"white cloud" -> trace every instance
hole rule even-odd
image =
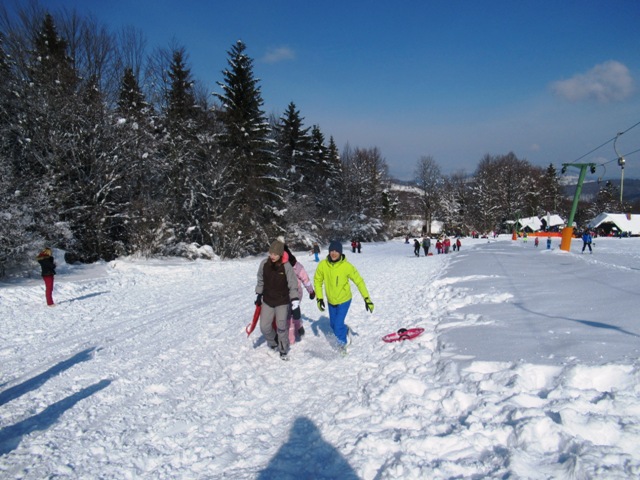
[[[283,61],[291,60],[295,59],[295,52],[290,48],[286,46],[282,46],[284,47],[270,48],[262,59],[266,63],[277,63]]]
[[[602,103],[606,103],[622,100],[630,96],[634,89],[634,82],[628,68],[622,63],[611,60],[595,66],[585,73],[576,75],[570,79],[553,82],[551,88],[555,94],[573,102],[585,100],[595,100]]]

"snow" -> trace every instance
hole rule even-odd
[[[580,254],[582,243],[575,240],[569,253],[558,249],[559,239],[553,239],[553,249],[505,236],[497,239],[463,239],[461,252],[417,258],[403,240],[364,245],[362,254],[345,253],[365,279],[375,306],[374,314],[367,313],[356,289],[347,321],[355,333],[347,357],[335,351],[327,317],[306,297],[301,304],[307,335],[292,346],[289,363],[270,354],[258,330],[248,338],[243,329],[252,317],[258,257],[238,260],[124,259],[91,265],[59,265],[54,294],[56,308],[45,307],[44,286],[35,268],[31,277],[0,283],[0,476],[4,479],[79,478],[388,479],[425,478],[593,478],[624,479],[640,477],[640,370],[638,362],[640,327],[633,311],[639,306],[640,238],[595,238],[594,254]],[[400,343],[383,344],[380,337],[400,327],[425,327],[422,337]],[[306,252],[296,252],[311,276],[317,265]]]

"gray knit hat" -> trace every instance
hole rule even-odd
[[[280,256],[282,256],[284,251],[284,243],[278,240],[275,240],[271,245],[269,249],[269,254],[274,254]]]

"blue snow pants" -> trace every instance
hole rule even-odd
[[[328,304],[328,309],[330,321],[330,325],[338,341],[342,345],[346,345],[347,341],[347,328],[345,324],[345,320],[352,300],[347,300],[349,301],[336,305]]]

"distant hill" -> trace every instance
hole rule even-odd
[[[594,199],[597,193],[604,185],[608,180],[619,189],[620,185],[620,178],[616,179],[604,179],[599,182],[595,181],[586,181],[583,185],[581,196],[581,200],[590,201]],[[419,189],[414,186],[414,182],[398,180],[391,178],[392,189],[396,191],[403,200],[411,199],[412,195],[417,194]],[[623,193],[624,200],[630,203],[634,203],[640,200],[640,179],[625,179]],[[571,177],[565,176],[561,178],[561,186],[563,190],[563,194],[568,198],[573,199],[576,187],[577,177]]]
[[[620,179],[610,179],[606,180],[602,180],[599,182],[593,181],[584,183],[582,188],[581,199],[586,201],[593,200],[598,192],[604,185],[608,181],[609,181],[618,188],[620,187]],[[625,179],[623,187],[623,196],[625,201],[632,203],[640,199],[640,179]],[[573,198],[577,185],[573,182],[572,184],[563,185],[563,192],[568,198]]]

